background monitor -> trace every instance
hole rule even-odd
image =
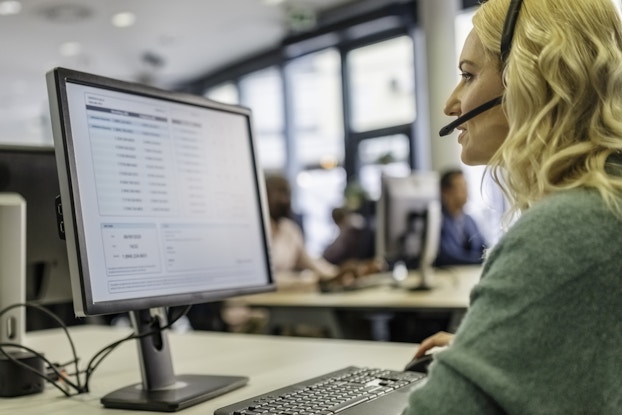
[[[68,324],[77,323],[71,305],[72,297],[69,274],[66,244],[59,236],[56,217],[55,199],[60,193],[54,151],[54,147],[15,146],[0,145],[0,192],[16,192],[26,200],[26,300],[43,305],[52,310]],[[46,328],[58,325],[41,313],[28,309],[26,321],[28,330]]]
[[[130,312],[136,332],[142,333],[160,327],[163,307],[193,304],[275,289],[269,258],[268,220],[263,179],[252,134],[250,109],[220,104],[197,96],[172,92],[57,67],[47,75],[48,89],[75,311],[79,315]],[[155,334],[140,340],[143,387],[129,386],[102,398],[105,407],[151,410],[174,410],[186,407],[243,385],[248,380],[243,377],[192,375],[175,376],[164,332],[157,329]]]
[[[426,289],[431,288],[429,278],[438,250],[440,240],[441,224],[440,184],[438,173],[431,171],[426,172],[415,172],[405,177],[397,177],[385,175],[381,176],[381,194],[377,204],[376,229],[376,255],[383,258],[393,267],[397,266],[409,269],[419,269],[422,276],[421,284],[413,288],[420,289]]]

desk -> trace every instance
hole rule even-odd
[[[261,307],[269,309],[270,315],[269,329],[284,325],[299,323],[320,324],[328,330],[332,338],[343,338],[343,330],[336,315],[337,310],[355,310],[364,313],[373,313],[378,319],[373,323],[377,323],[375,339],[385,340],[386,320],[382,316],[388,317],[392,312],[407,311],[446,311],[451,313],[450,329],[456,327],[468,307],[470,292],[480,278],[481,266],[461,266],[434,270],[431,284],[435,287],[429,291],[409,291],[403,288],[397,288],[389,284],[390,279],[388,274],[380,274],[374,277],[383,278],[388,282],[384,285],[375,286],[358,290],[335,293],[321,293],[317,290],[297,290],[293,289],[238,297],[228,301],[228,305],[245,305],[251,307]],[[420,278],[418,272],[412,271],[403,283],[404,287],[415,286]]]
[[[398,344],[327,339],[309,339],[210,332],[193,332],[184,334],[171,333],[169,337],[176,374],[214,374],[248,376],[250,380],[248,385],[180,412],[185,415],[199,414],[211,415],[215,409],[269,391],[351,365],[401,370],[417,349],[414,344]],[[16,398],[0,398],[0,414],[35,415],[100,414],[113,415],[154,413],[148,412],[104,409],[98,400],[105,394],[120,387],[140,381],[140,372],[137,360],[137,351],[135,342],[127,342],[114,351],[99,367],[91,379],[91,393],[67,398],[53,386],[47,386],[44,393]],[[70,329],[83,364],[101,347],[127,334],[127,330],[98,326],[77,326]],[[70,350],[63,333],[58,329],[28,332],[24,343],[44,353],[51,361],[65,361],[70,359]]]

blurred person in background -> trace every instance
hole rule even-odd
[[[445,266],[475,264],[482,264],[485,250],[488,244],[474,219],[464,211],[468,198],[467,182],[461,169],[450,169],[443,173],[440,180],[442,211],[442,223],[439,249],[435,263],[436,266]]]

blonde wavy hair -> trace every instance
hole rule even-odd
[[[509,0],[489,0],[480,6],[473,19],[474,29],[483,43],[486,55],[494,62],[498,63],[506,87],[503,105],[509,124],[508,137],[489,162],[489,172],[511,200],[513,213],[523,211],[546,195],[562,190],[583,187],[597,189],[611,210],[622,218],[622,173],[611,175],[612,155],[620,154],[618,162],[622,163],[622,52],[622,26],[619,13],[612,0],[524,0],[519,13],[509,56],[506,62],[501,62],[500,53],[501,30],[509,7]]]

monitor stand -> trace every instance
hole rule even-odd
[[[432,266],[428,266],[424,265],[417,268],[421,278],[417,284],[413,286],[403,283],[408,279],[409,271],[405,262],[400,260],[395,263],[392,270],[391,275],[394,287],[405,289],[409,291],[428,291],[434,289],[433,284],[431,284],[432,275],[434,271]]]
[[[440,241],[440,232],[442,224],[442,210],[439,199],[428,202],[426,213],[426,226],[423,238],[423,249],[421,253],[420,262],[418,268],[420,276],[419,284],[409,288],[410,291],[429,291],[435,288],[433,282],[434,269],[433,265],[435,261],[438,252],[438,248]]]
[[[248,377],[211,375],[174,375],[172,360],[166,330],[159,330],[166,322],[165,312],[161,309],[134,311],[130,313],[135,333],[144,333],[154,331],[154,334],[139,338],[139,353],[142,375],[142,384],[136,384],[124,387],[108,394],[101,399],[101,403],[107,408],[168,412],[177,411],[202,402],[243,386],[248,382]]]
[[[409,291],[431,291],[434,287],[431,282],[434,271],[433,267],[427,265],[423,265],[418,268],[421,278],[418,284],[408,288]]]

